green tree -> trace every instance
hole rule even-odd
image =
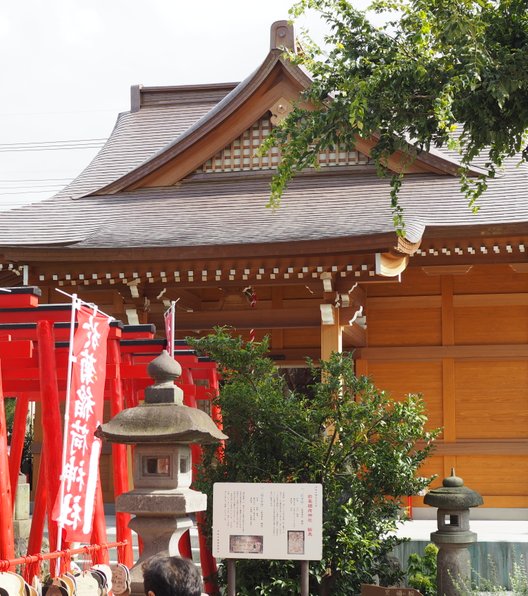
[[[384,14],[387,20],[383,26],[376,26],[348,0],[300,0],[290,9],[293,18],[310,9],[316,10],[327,23],[329,32],[322,48],[306,39],[302,52],[291,59],[306,67],[312,74],[313,84],[305,95],[315,109],[305,110],[298,107],[272,135],[266,145],[278,144],[282,152],[282,160],[272,184],[271,205],[277,205],[288,182],[297,171],[314,163],[319,150],[340,144],[352,149],[358,135],[378,139],[372,154],[381,174],[388,156],[399,149],[408,153],[410,163],[421,150],[443,146],[459,145],[463,167],[461,172],[462,188],[474,210],[478,209],[475,201],[486,188],[487,176],[493,176],[506,158],[520,153],[523,161],[527,159],[526,132],[528,125],[528,14],[525,0],[373,0],[371,9]],[[398,203],[398,192],[403,175],[393,175],[391,197],[396,229],[403,234],[403,212]],[[473,181],[467,174],[467,166],[479,154],[484,154],[488,173]],[[453,135],[458,125],[462,127],[455,143]]]
[[[215,482],[286,482],[323,483],[323,561],[310,564],[310,589],[312,594],[343,596],[358,593],[361,582],[370,583],[377,574],[382,582],[392,582],[399,578],[399,570],[389,563],[387,557],[393,547],[401,541],[393,533],[401,513],[401,497],[417,493],[429,484],[430,479],[419,477],[416,472],[429,453],[436,433],[424,430],[426,418],[420,396],[409,396],[402,401],[392,401],[386,393],[375,388],[368,378],[354,376],[352,356],[336,354],[312,371],[317,379],[309,397],[290,391],[272,361],[266,357],[268,343],[246,343],[221,328],[214,334],[201,339],[188,339],[192,346],[217,361],[223,380],[218,402],[222,410],[224,430],[229,437],[219,462],[215,445],[205,449],[198,487],[209,496],[208,512],[212,511],[212,487]],[[281,595],[298,593],[299,568],[290,561],[240,561],[237,565],[237,594]],[[424,447],[416,447],[419,440]]]

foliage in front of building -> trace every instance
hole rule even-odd
[[[437,592],[436,583],[438,547],[434,544],[430,543],[425,547],[423,556],[417,553],[413,553],[409,556],[407,572],[407,585],[418,590],[424,596],[436,596]]]
[[[207,527],[210,535],[213,483],[218,482],[276,482],[322,483],[323,487],[323,561],[310,563],[310,594],[339,596],[359,593],[360,583],[370,583],[377,579],[386,585],[399,581],[401,573],[389,560],[388,555],[401,540],[393,534],[401,512],[401,498],[422,491],[431,480],[419,476],[417,472],[429,453],[437,433],[425,430],[426,417],[421,396],[411,395],[400,401],[394,401],[383,391],[378,390],[368,378],[354,376],[353,358],[349,355],[337,354],[313,369],[316,380],[309,396],[289,390],[274,364],[267,356],[268,342],[245,343],[225,329],[217,329],[216,333],[201,339],[189,339],[190,345],[217,361],[223,380],[218,402],[222,411],[224,431],[229,437],[219,460],[216,446],[206,447],[197,488],[209,495]],[[270,596],[299,593],[299,563],[288,561],[245,561],[237,562],[237,593],[241,595],[258,594]],[[226,578],[221,574],[219,581],[225,585]]]

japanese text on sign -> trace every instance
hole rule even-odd
[[[322,556],[322,486],[318,484],[227,483],[218,483],[214,485],[213,504],[213,556],[224,558],[296,559],[303,560],[320,560]]]

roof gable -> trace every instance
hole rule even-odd
[[[257,121],[240,135],[212,157],[198,167],[193,173],[193,177],[218,173],[227,173],[257,171],[268,171],[276,168],[280,160],[280,153],[277,147],[272,148],[265,154],[259,154],[258,149],[269,134],[273,125],[274,116],[268,113]],[[352,167],[359,168],[367,166],[374,170],[370,157],[356,150],[349,150],[339,147],[334,150],[321,151],[318,158],[318,168],[343,167]]]
[[[194,172],[205,167],[220,154],[225,155],[228,147],[241,137],[271,111],[276,116],[281,107],[299,102],[300,94],[311,85],[311,80],[300,67],[292,64],[282,49],[277,48],[278,41],[282,42],[288,35],[280,35],[281,28],[290,30],[284,21],[272,25],[272,49],[260,67],[234,89],[212,109],[190,128],[137,167],[99,189],[95,194],[104,195],[143,188],[172,186]],[[458,162],[438,152],[422,152],[413,163],[409,165],[408,156],[401,152],[397,152],[387,161],[387,167],[395,172],[444,174],[457,176],[460,166]],[[357,151],[368,157],[377,139],[357,139]],[[292,40],[286,39],[291,46]],[[482,173],[475,170],[473,174]]]

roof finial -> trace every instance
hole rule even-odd
[[[295,44],[294,30],[292,24],[286,20],[274,22],[271,27],[270,44],[270,51],[275,49],[296,51]]]

